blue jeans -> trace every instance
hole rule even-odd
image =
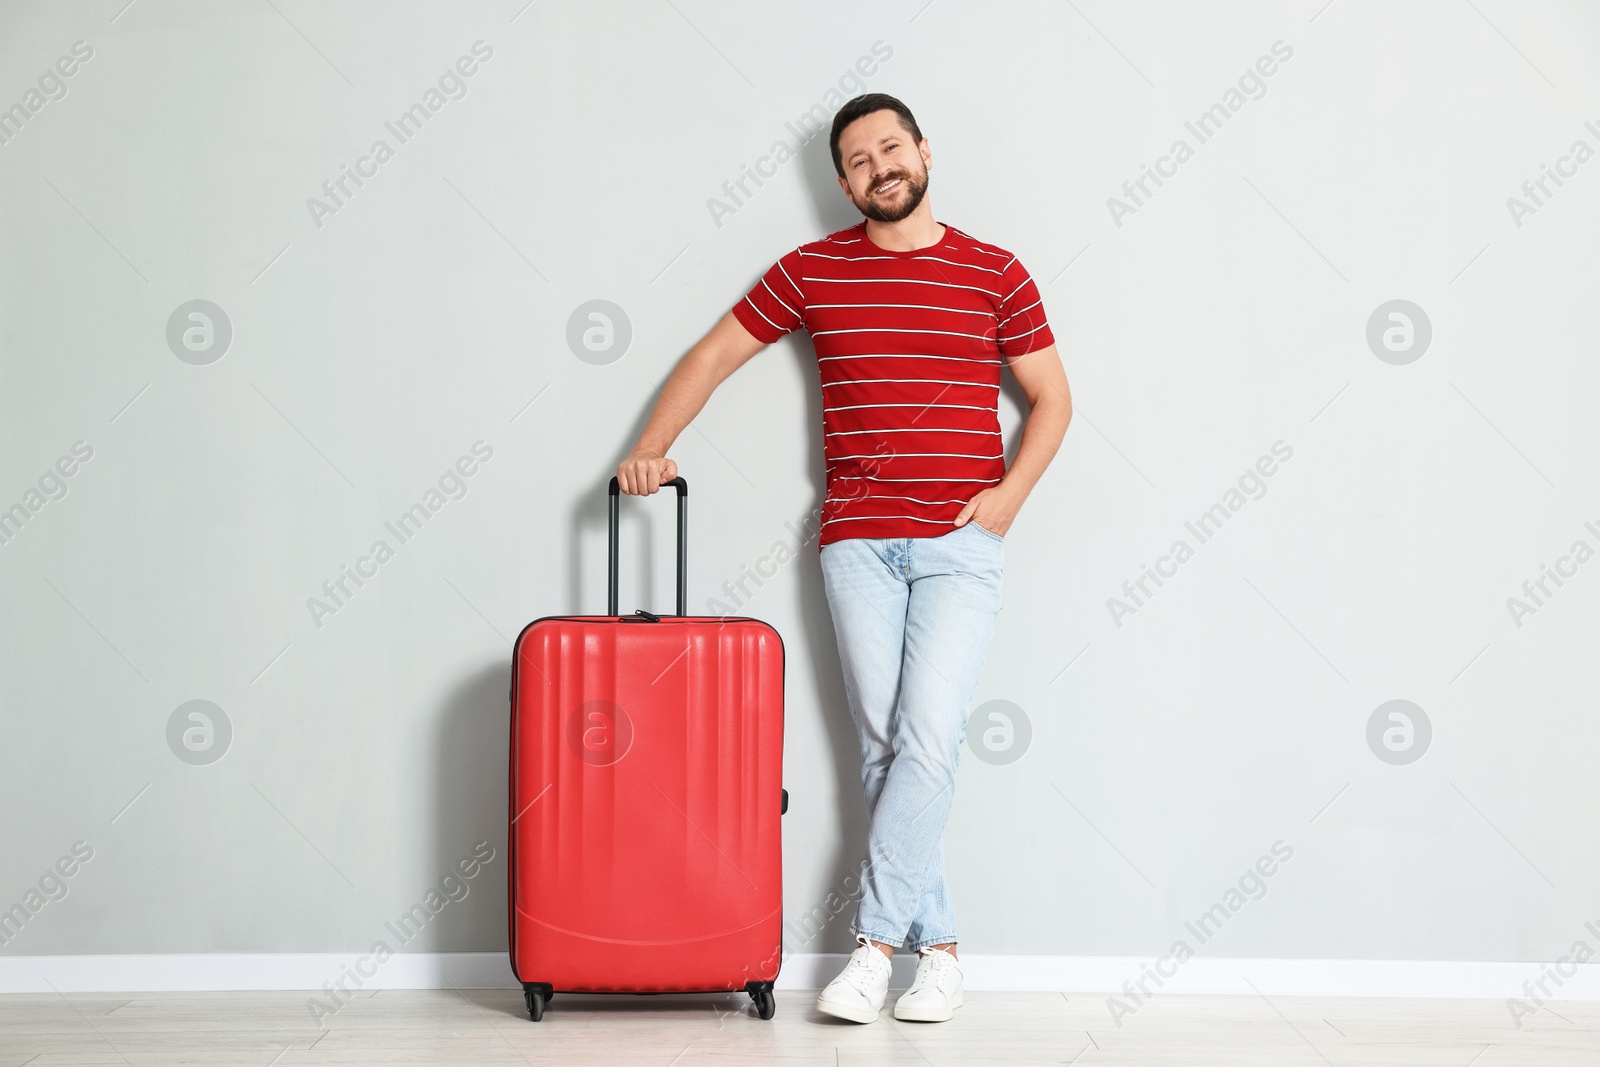
[[[972,522],[935,537],[855,538],[832,542],[821,549],[820,562],[839,649],[846,694],[862,752],[862,779],[870,822],[868,858],[852,934],[910,950],[956,941],[955,915],[944,872],[942,835],[950,811],[970,703],[980,677],[1001,603],[1003,539]]]

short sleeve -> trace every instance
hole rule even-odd
[[[753,336],[764,343],[771,343],[804,325],[805,299],[798,283],[802,274],[799,249],[795,249],[775,263],[732,310],[735,316]]]
[[[1053,334],[1048,324],[1040,295],[1031,276],[1014,256],[1002,272],[1001,281],[1002,299],[998,315],[997,344],[1002,354],[1009,357],[1017,357],[1054,343]]]

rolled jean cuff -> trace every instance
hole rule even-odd
[[[927,937],[905,946],[908,951],[920,951],[925,948],[936,945],[955,943],[958,939],[954,933],[946,935]]]
[[[898,949],[904,946],[904,938],[870,933],[852,928],[852,937],[866,936],[869,940],[889,945]]]

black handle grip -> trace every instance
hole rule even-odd
[[[681,475],[661,484],[676,487],[677,493],[676,615],[687,616],[686,581],[686,506],[687,484]],[[608,615],[618,616],[618,561],[620,484],[614,475],[609,482],[608,588]]]

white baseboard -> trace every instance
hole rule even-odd
[[[284,954],[0,956],[0,992],[117,992],[247,990],[318,990],[344,979],[346,989],[516,988],[516,983],[504,953],[398,953],[382,964],[358,954]],[[1557,973],[1549,963],[1491,962],[1192,958],[1183,963],[1159,987],[1148,977],[1143,988],[1150,993],[1502,999],[1529,997],[1523,985]],[[1154,962],[1144,958],[962,954],[966,988],[975,991],[1029,991],[1121,995],[1125,981],[1137,983]],[[838,973],[847,958],[840,954],[794,954],[785,960],[777,984],[779,989],[818,989]],[[1554,1000],[1600,1000],[1600,963],[1579,965],[1572,977],[1545,979]],[[893,987],[908,986],[916,963],[913,954],[895,954]]]
[[[343,980],[345,989],[517,988],[506,953],[399,953],[380,964],[373,957],[354,953],[173,954],[0,957],[0,992],[120,992],[254,990],[319,990]]]

